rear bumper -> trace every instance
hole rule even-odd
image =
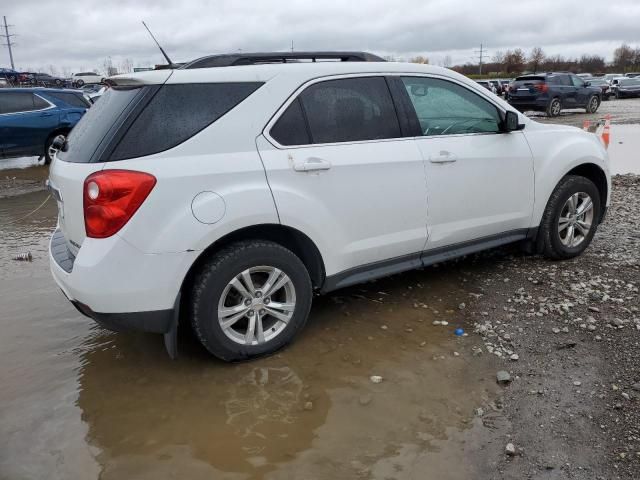
[[[107,328],[118,331],[129,330],[164,333],[170,330],[174,316],[175,306],[183,281],[198,252],[190,252],[159,254],[144,254],[118,236],[98,240],[87,238],[72,263],[64,254],[64,250],[60,243],[60,234],[56,230],[50,244],[50,267],[54,279],[65,295],[79,311]]]
[[[518,97],[509,97],[507,102],[517,109],[532,110],[544,110],[548,107],[549,100],[548,98],[530,99],[518,99]]]
[[[113,331],[137,331],[153,333],[167,333],[171,327],[176,314],[174,309],[154,311],[120,313],[103,313],[95,312],[88,306],[76,300],[71,300],[72,305],[83,315],[92,319],[97,322],[100,326]]]

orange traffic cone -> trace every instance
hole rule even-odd
[[[605,146],[605,148],[608,148],[610,141],[610,115],[608,115],[604,118],[606,118],[604,128],[602,134],[602,140]]]

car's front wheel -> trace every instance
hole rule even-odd
[[[562,105],[560,99],[558,98],[553,98],[548,105],[547,108],[546,112],[547,116],[552,117],[556,117],[560,115],[562,109]]]
[[[600,194],[598,189],[592,181],[582,176],[568,175],[561,180],[550,197],[545,210],[539,232],[544,255],[555,260],[572,258],[581,254],[591,242],[597,228],[600,217]]]
[[[193,328],[200,341],[207,350],[218,358],[228,361],[237,361],[273,353],[290,342],[306,323],[312,300],[312,287],[309,275],[303,263],[293,252],[274,242],[259,240],[235,242],[221,250],[202,266],[194,280],[191,301],[191,319]]]
[[[600,105],[600,101],[597,95],[593,95],[589,100],[587,104],[586,111],[586,112],[591,114],[596,113]]]
[[[85,82],[82,80],[77,80],[76,83],[77,87],[80,88],[83,86],[84,86]]]

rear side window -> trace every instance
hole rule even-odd
[[[245,99],[263,84],[258,82],[238,82],[232,83],[182,84],[163,85],[133,122],[111,155],[109,160],[120,160],[154,154],[177,146],[214,122]],[[105,99],[101,99],[96,105],[101,105]]]
[[[299,98],[297,98],[286,110],[271,129],[270,134],[279,144],[289,146],[310,144],[311,142],[306,123]]]
[[[80,95],[75,94],[71,93],[57,92],[47,92],[50,96],[59,100],[71,106],[82,108],[87,108],[91,105]]]
[[[34,101],[34,94],[27,92],[5,92],[0,94],[0,113],[11,113],[26,112],[36,110],[44,107],[37,107]]]
[[[371,140],[401,137],[400,128],[388,87],[383,77],[364,77],[324,81],[310,86],[299,96],[308,122],[312,144]]]

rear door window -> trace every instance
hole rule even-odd
[[[270,130],[270,136],[282,145],[289,146],[310,144],[311,142],[307,124],[304,116],[299,98],[296,98],[289,106]]]
[[[2,92],[0,95],[0,114],[15,113],[33,111],[39,109],[34,102],[34,95],[29,92]]]
[[[317,144],[385,139],[402,137],[399,123],[388,87],[383,77],[360,77],[323,81],[312,85],[302,92],[300,99],[308,124],[312,143]]]
[[[163,85],[134,121],[122,138],[108,160],[119,160],[149,155],[170,149],[185,141],[214,122],[236,106],[263,84],[258,82],[231,82],[227,83],[181,84]],[[95,105],[102,105],[103,98]]]

